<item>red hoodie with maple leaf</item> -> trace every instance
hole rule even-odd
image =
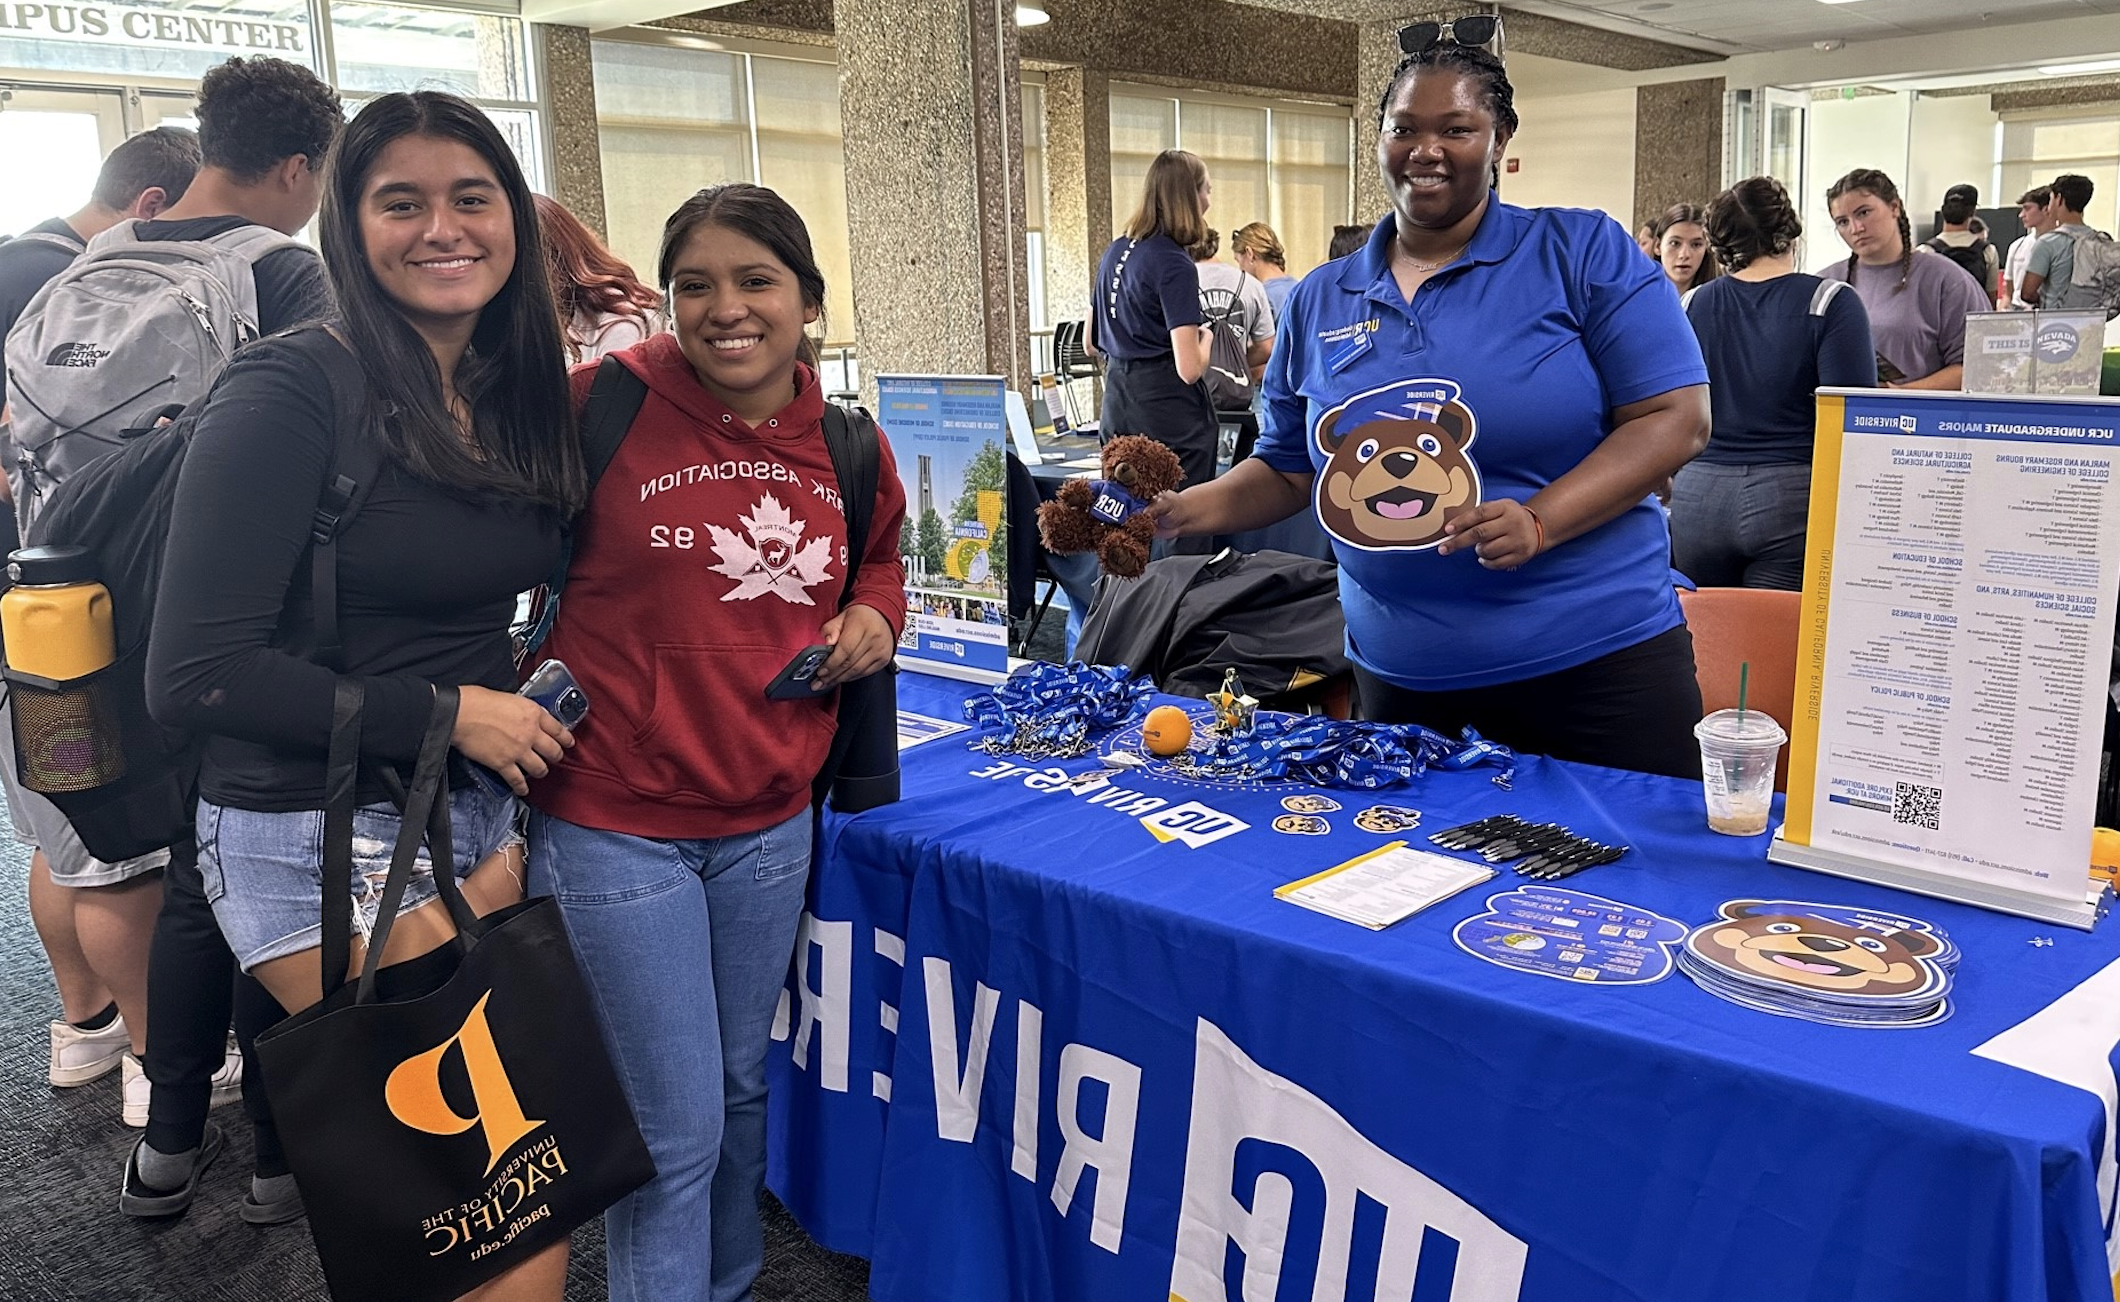
[[[531,790],[536,807],[578,825],[660,839],[707,839],[770,827],[803,810],[834,733],[837,692],[797,701],[768,700],[764,689],[799,650],[823,642],[822,626],[837,614],[846,574],[847,531],[822,426],[824,398],[814,371],[798,366],[798,393],[790,405],[754,429],[703,388],[673,336],[662,333],[617,355],[651,390],[578,526],[572,563],[555,629],[539,655],[566,662],[592,703],[573,751]],[[903,567],[898,552],[906,498],[886,440],[868,540],[853,599],[880,612],[896,635],[904,621]],[[596,367],[591,362],[572,373],[575,402],[584,402]]]

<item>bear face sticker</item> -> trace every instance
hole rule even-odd
[[[1452,380],[1425,378],[1398,382],[1359,394],[1321,416],[1313,435],[1327,462],[1316,478],[1315,506],[1324,529],[1337,540],[1363,550],[1422,550],[1440,544],[1447,515],[1483,500],[1480,472],[1469,452],[1478,432],[1474,412],[1461,401],[1461,386]]]
[[[1850,1026],[1919,1025],[1941,1020],[1950,1011],[1947,999],[1959,951],[1945,934],[1923,921],[1877,911],[1807,902],[1742,900],[1724,903],[1716,920],[1695,928],[1687,937],[1679,965],[1702,987],[1723,998],[1764,1011]]]

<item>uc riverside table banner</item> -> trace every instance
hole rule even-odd
[[[878,375],[879,421],[888,435],[909,497],[901,552],[905,559],[908,613],[900,643],[901,657],[1005,673],[1007,638],[1007,432],[1006,380],[998,376]]]
[[[2120,489],[2115,480],[2120,403],[1900,391],[1824,392],[1820,395],[1787,817],[1774,858],[2088,928],[2100,911],[2087,897],[2087,873],[2120,564]]]
[[[2111,1302],[2105,1227],[2115,1200],[2113,1047],[2120,1042],[2120,940],[1762,862],[1762,841],[1706,833],[1695,783],[1526,758],[1506,793],[1479,771],[1431,774],[1387,801],[1424,810],[1421,833],[1505,809],[1552,819],[1633,850],[1569,884],[1693,925],[1732,899],[1809,900],[1914,913],[1948,931],[1963,950],[1949,1019],[1917,1029],[1864,1030],[1775,1017],[1718,999],[1682,976],[1615,988],[1510,971],[1467,955],[1450,936],[1514,878],[1464,892],[1379,933],[1274,900],[1272,888],[1390,840],[1353,822],[1369,798],[1354,793],[1185,783],[1132,771],[1099,782],[1095,758],[1041,763],[974,753],[952,736],[904,751],[905,800],[828,824],[770,1063],[771,1187],[823,1244],[872,1259],[871,1292],[885,1302]],[[912,672],[900,678],[903,708],[947,718],[969,689]],[[1291,791],[1337,799],[1326,836],[1273,831]]]

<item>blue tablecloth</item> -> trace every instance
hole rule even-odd
[[[1237,792],[1126,774],[1096,799],[1064,788],[1095,759],[1031,767],[970,752],[958,735],[905,752],[903,802],[829,825],[773,1062],[771,1186],[826,1246],[870,1257],[880,1302],[1201,1302],[1335,1299],[1488,1302],[2111,1299],[2113,1046],[2120,1041],[2120,922],[2088,935],[1766,863],[1764,841],[1707,833],[1695,784],[1528,758],[1507,792],[1484,771],[1430,775],[1381,799],[1423,810],[1425,832],[1504,810],[1634,846],[1633,853],[1566,884],[1700,924],[1731,898],[1791,899],[1890,908],[1945,927],[1964,950],[1950,1019],[1924,1029],[1846,1029],[1756,1013],[1713,997],[1681,975],[1634,988],[1585,986],[1504,970],[1460,951],[1450,929],[1518,880],[1507,875],[1376,933],[1275,900],[1271,888],[1382,843],[1349,822],[1371,799],[1345,792],[1323,838],[1271,831],[1285,789]],[[1249,825],[1199,848],[1151,835],[1140,818],[1190,803]],[[902,708],[955,719],[967,685],[905,675]]]

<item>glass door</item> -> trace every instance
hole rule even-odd
[[[1765,172],[1780,180],[1793,197],[1806,194],[1805,159],[1805,139],[1809,97],[1805,92],[1768,88],[1764,93],[1764,143],[1762,152]]]
[[[16,235],[47,219],[72,213],[88,202],[104,155],[126,137],[122,93],[116,90],[89,90],[15,84],[0,86],[0,157],[7,158],[10,184],[0,188],[0,234]]]
[[[136,132],[150,130],[160,126],[178,127],[197,131],[196,100],[194,94],[147,90],[137,92],[134,102],[136,114],[132,129]]]

